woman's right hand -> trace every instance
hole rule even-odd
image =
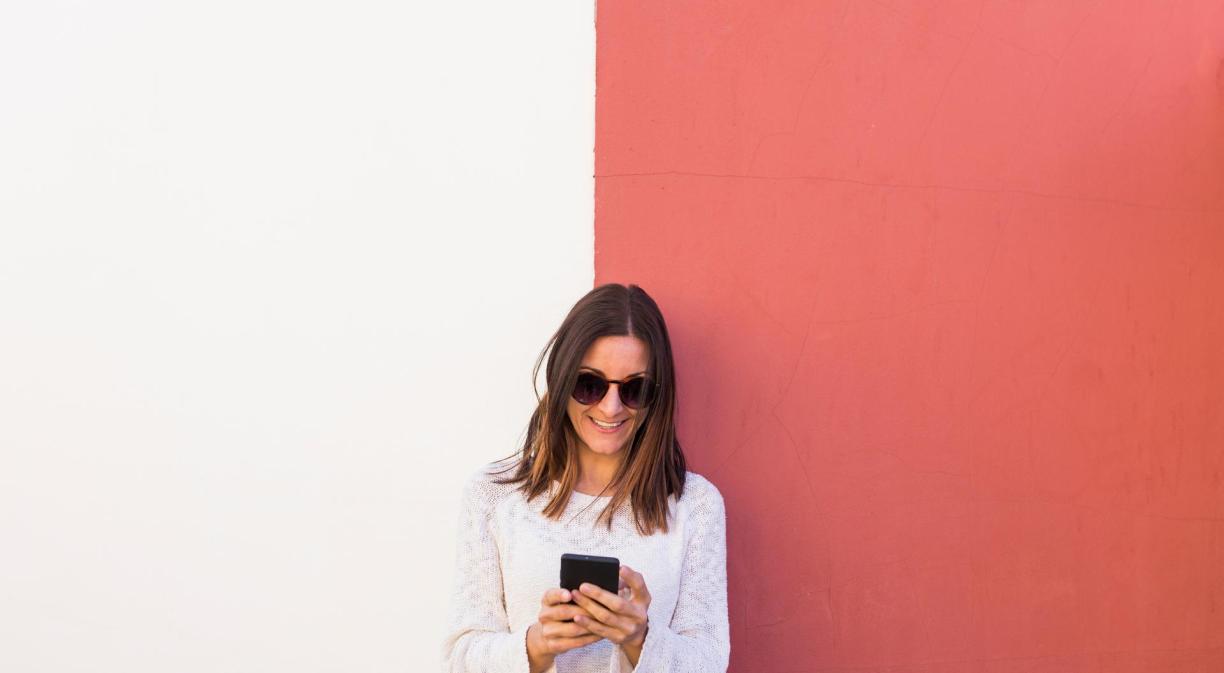
[[[577,615],[585,615],[590,619],[590,613],[584,608],[570,603],[571,597],[569,590],[554,588],[545,592],[541,602],[542,607],[536,624],[530,626],[527,633],[527,647],[532,673],[546,670],[552,663],[556,655],[580,647],[596,642],[603,637],[590,632],[587,628],[573,622],[573,617]]]

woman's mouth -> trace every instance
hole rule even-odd
[[[612,434],[618,432],[628,419],[622,419],[621,421],[612,423],[607,423],[597,420],[592,417],[588,417],[598,432],[606,434]]]

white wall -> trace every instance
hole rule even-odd
[[[531,409],[530,366],[566,310],[592,284],[592,160],[594,101],[593,2],[302,2],[255,0],[185,3],[118,1],[7,3],[0,8],[0,671],[56,671],[435,671],[453,564],[453,528],[461,483],[480,463],[514,451]]]

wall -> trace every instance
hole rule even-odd
[[[461,482],[480,464],[513,451],[533,405],[529,367],[553,329],[592,281],[593,7],[588,3],[301,3],[272,0],[182,4],[124,0],[106,3],[4,3],[0,12],[0,464],[0,671],[399,671],[436,669],[454,559],[454,527]]]
[[[1224,671],[1224,289],[1224,5],[1219,2],[795,2],[728,0],[720,2],[598,3],[595,281],[637,281],[655,295],[669,318],[679,358],[682,438],[695,467],[720,486],[728,502],[733,671],[923,672]]]

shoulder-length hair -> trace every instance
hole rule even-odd
[[[538,380],[540,366],[545,362],[546,391],[542,396],[536,391],[538,403],[528,425],[525,441],[517,459],[501,472],[515,472],[498,483],[516,484],[529,501],[550,490],[554,481],[560,484],[543,511],[551,519],[560,519],[572,495],[578,475],[578,438],[566,411],[583,357],[596,339],[607,336],[632,336],[643,340],[649,351],[648,377],[653,381],[653,395],[648,405],[638,412],[646,415],[623,450],[626,455],[608,487],[615,492],[599,519],[611,529],[614,512],[625,502],[630,501],[637,529],[645,535],[668,530],[668,496],[682,497],[685,481],[686,463],[675,429],[676,401],[675,373],[669,337],[661,311],[651,297],[637,285],[606,284],[592,290],[576,303],[538,357],[533,372],[533,381]]]

